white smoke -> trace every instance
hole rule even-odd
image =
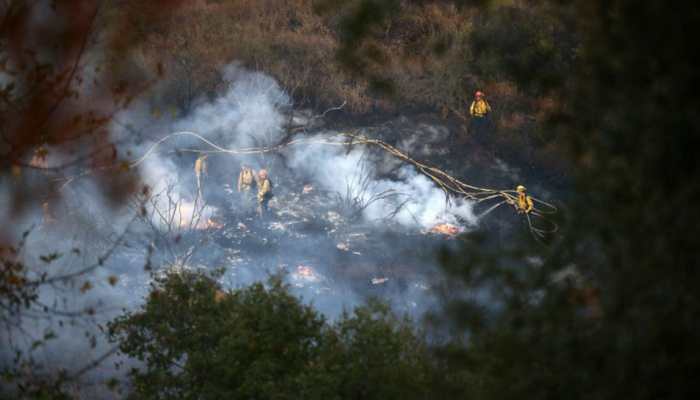
[[[478,222],[473,212],[473,203],[462,199],[454,199],[448,200],[444,192],[425,176],[418,173],[412,165],[405,165],[400,168],[395,179],[378,179],[376,168],[363,168],[372,162],[366,158],[366,149],[356,148],[349,152],[334,146],[313,145],[306,147],[296,147],[291,149],[290,166],[294,169],[313,177],[324,189],[344,194],[350,189],[351,194],[370,204],[363,211],[363,215],[367,221],[385,221],[389,217],[404,228],[413,229],[428,229],[439,223],[473,226]],[[382,193],[393,193],[393,196],[381,197]],[[380,200],[369,202],[379,196]],[[315,138],[321,139],[324,133]]]
[[[178,121],[173,128],[179,131],[192,131],[205,137],[224,147],[232,148],[249,147],[270,143],[280,138],[283,132],[284,117],[280,110],[290,105],[289,98],[276,81],[270,77],[261,73],[250,72],[243,69],[234,64],[226,67],[223,72],[224,81],[227,89],[222,95],[211,101],[206,101],[199,105],[189,117]]]
[[[477,225],[471,203],[460,199],[447,200],[445,195],[433,182],[409,165],[402,166],[394,179],[377,178],[377,166],[365,162],[365,168],[359,169],[365,155],[365,149],[357,148],[349,152],[337,146],[309,145],[289,147],[285,151],[289,158],[289,166],[295,172],[312,178],[321,189],[347,195],[349,188],[360,201],[369,203],[361,214],[369,221],[385,221],[389,216],[404,228],[427,229],[438,223],[450,223],[469,226]],[[204,100],[187,116],[171,123],[167,127],[171,132],[184,131],[193,132],[224,148],[235,149],[276,144],[284,133],[285,111],[291,104],[290,99],[274,79],[261,73],[249,72],[234,64],[226,67],[223,72],[226,90],[213,100]],[[177,137],[160,145],[159,151],[149,156],[141,167],[144,182],[152,187],[154,193],[163,193],[170,185],[179,188],[176,200],[192,204],[194,199],[193,185],[175,184],[183,182],[183,175],[192,177],[192,171],[177,165],[162,154],[184,148],[212,149],[194,137]],[[142,144],[131,153],[143,153],[156,142]],[[233,170],[238,160],[230,156],[228,169]],[[318,134],[317,139],[335,133],[331,131]],[[384,193],[394,194],[378,200],[372,200]],[[396,162],[386,155],[388,165]]]
[[[154,197],[151,207],[167,209],[172,202],[179,203],[185,219],[193,215],[198,194],[194,178],[193,160],[197,154],[185,153],[185,149],[212,150],[196,138],[177,137],[157,145],[159,139],[177,131],[194,132],[223,147],[234,148],[271,145],[278,142],[284,135],[285,111],[290,105],[290,100],[274,79],[260,73],[252,73],[233,65],[225,69],[226,88],[221,95],[213,99],[203,99],[190,114],[174,120],[154,121],[145,102],[137,103],[130,109],[118,116],[112,131],[114,140],[119,143],[119,152],[135,159],[149,153],[138,166],[143,181],[154,195],[167,193],[170,197]],[[350,151],[336,146],[311,145],[286,148],[287,164],[293,174],[309,176],[319,189],[345,194],[351,188],[355,196],[369,204],[362,211],[363,220],[376,223],[377,229],[383,229],[387,217],[404,229],[422,230],[444,222],[469,226],[477,223],[470,202],[458,200],[447,202],[444,193],[431,181],[408,165],[403,166],[391,178],[378,172],[378,167],[362,148],[357,147]],[[74,212],[70,217],[75,227],[61,227],[54,233],[43,234],[27,244],[27,254],[44,255],[56,251],[70,256],[73,247],[83,249],[97,237],[106,238],[89,251],[63,258],[54,266],[61,272],[69,272],[96,262],[108,246],[127,228],[126,223],[135,210],[128,209],[114,210],[97,193],[88,177],[80,190],[70,194]],[[123,308],[131,308],[141,303],[148,290],[149,274],[143,270],[148,242],[134,235],[129,242],[129,248],[122,246],[88,276],[94,288],[72,298],[68,305],[71,310],[83,310],[87,307],[108,307],[108,312],[95,316],[99,323],[109,320]],[[60,341],[52,348],[56,350],[55,359],[66,361],[66,351],[79,358],[88,352],[80,328],[66,327],[60,335]],[[333,288],[343,295],[305,299],[336,313],[343,307],[361,303],[360,296],[351,289]],[[236,271],[239,285],[263,278],[266,271],[262,268],[258,271]],[[42,301],[52,305],[59,297],[51,289],[40,293]],[[279,255],[260,255],[260,264],[279,264]],[[225,154],[218,158],[229,164],[227,172],[241,160]],[[218,212],[213,206],[203,210],[205,219]],[[91,355],[97,355],[106,349],[106,343],[100,343]],[[418,300],[424,291],[419,288],[411,295],[416,302],[427,300]],[[119,282],[113,286],[106,282],[111,275],[119,276]],[[43,323],[32,329],[37,332],[49,327],[50,323]],[[394,195],[369,202],[387,191]],[[7,202],[7,194],[0,190],[0,202]],[[330,277],[329,284],[342,286]],[[154,225],[163,228],[159,220],[153,220]],[[41,265],[41,261],[33,260],[27,263]],[[335,132],[320,133],[319,138]],[[137,136],[134,131],[149,133]],[[227,176],[230,183],[236,178]]]
[[[120,152],[137,156],[146,155],[138,165],[143,183],[149,187],[152,197],[148,205],[150,213],[154,218],[153,224],[165,229],[162,213],[171,210],[175,203],[179,220],[190,221],[198,218],[206,220],[218,211],[215,207],[202,205],[194,175],[193,163],[179,163],[172,155],[177,152],[202,150],[207,151],[216,150],[192,136],[173,136],[162,141],[163,137],[182,131],[193,132],[224,148],[239,148],[270,145],[280,139],[283,132],[284,117],[281,111],[290,105],[289,98],[274,79],[261,73],[250,72],[233,63],[222,70],[225,92],[213,99],[202,99],[192,112],[181,118],[160,121],[154,125],[153,116],[147,112],[148,106],[142,102],[117,117],[121,124],[113,126],[113,139],[120,144]],[[156,131],[163,132],[160,136],[151,134],[152,140],[135,142],[133,133],[134,127],[145,127],[151,132]],[[228,158],[231,170],[238,160]]]

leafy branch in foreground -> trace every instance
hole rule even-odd
[[[109,324],[109,334],[112,340],[119,343],[121,352],[142,362],[143,366],[129,373],[135,394],[144,399],[189,398],[193,396],[206,399],[223,398],[317,398],[414,399],[430,397],[429,392],[440,375],[439,369],[430,359],[424,343],[408,322],[396,318],[385,305],[374,302],[343,315],[334,323],[329,322],[311,307],[292,295],[278,277],[272,277],[266,285],[258,283],[246,288],[223,292],[214,279],[197,272],[182,271],[169,273],[157,279],[146,303],[140,310],[123,315]]]

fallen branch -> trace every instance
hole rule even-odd
[[[303,145],[321,145],[345,147],[351,147],[357,145],[374,146],[399,159],[414,166],[417,171],[429,179],[445,193],[448,202],[453,198],[462,198],[479,204],[492,201],[497,203],[480,216],[484,216],[504,204],[511,205],[517,213],[523,213],[517,208],[518,201],[516,189],[492,189],[468,184],[438,168],[412,158],[408,154],[381,140],[368,137],[364,135],[350,132],[342,132],[322,137],[304,137],[286,140],[274,145],[268,146],[232,149],[223,147],[194,132],[186,131],[180,131],[165,136],[151,146],[143,156],[129,164],[129,168],[134,168],[142,163],[157,150],[160,145],[169,140],[179,137],[194,137],[208,146],[211,150],[189,149],[181,149],[184,151],[202,154],[214,154],[245,155],[264,154],[280,152],[287,147]],[[531,197],[535,205],[530,212],[525,213],[531,232],[536,236],[542,239],[545,235],[555,233],[558,229],[556,224],[548,220],[547,216],[557,213],[557,207],[543,200]],[[543,221],[543,226],[533,224],[531,217],[535,217]]]

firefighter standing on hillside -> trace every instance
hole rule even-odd
[[[479,142],[484,143],[486,139],[486,135],[489,123],[488,116],[491,110],[491,108],[482,91],[478,90],[475,93],[474,99],[471,104],[469,109],[469,113],[471,117],[469,131]]]
[[[268,208],[268,203],[272,196],[272,185],[268,177],[268,173],[265,169],[261,169],[257,176],[257,183],[258,191],[257,195],[258,209],[257,209],[259,218],[263,218],[267,214]]]
[[[485,118],[491,110],[491,108],[482,91],[476,91],[474,99],[470,107],[469,111],[472,118]]]

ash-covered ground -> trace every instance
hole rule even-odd
[[[211,154],[207,160],[207,174],[201,177],[204,213],[192,229],[180,230],[154,241],[155,247],[175,250],[156,252],[155,264],[204,269],[225,268],[222,284],[226,287],[234,287],[265,279],[272,274],[282,274],[297,293],[330,317],[364,302],[369,297],[377,297],[389,302],[398,313],[406,313],[418,319],[438,302],[435,291],[443,287],[444,279],[437,261],[437,250],[456,245],[461,233],[477,229],[481,223],[475,216],[474,204],[451,199],[449,204],[443,193],[409,166],[378,150],[369,148],[338,149],[319,146],[315,148],[292,149],[262,158],[243,158],[225,154]],[[449,127],[430,121],[402,117],[376,127],[362,128],[363,132],[391,143],[410,152],[412,156],[446,169],[455,175],[469,173],[478,168],[484,181],[517,182],[519,171],[473,144],[455,146]],[[242,164],[270,170],[274,195],[263,219],[256,216],[254,200],[236,192],[236,180]],[[181,181],[192,197],[196,197],[197,184],[192,171],[198,153],[178,154],[174,160],[182,174],[191,176]],[[507,213],[490,215],[489,228],[501,230],[506,235],[517,218]],[[342,129],[317,127],[304,135],[314,137],[329,136]],[[470,147],[475,152],[474,159],[463,152]]]
[[[366,297],[377,296],[390,302],[398,311],[417,315],[430,305],[430,287],[439,280],[440,274],[435,261],[435,251],[441,246],[449,246],[454,240],[453,235],[432,232],[422,229],[408,229],[388,219],[377,221],[365,221],[357,214],[358,210],[346,205],[340,193],[318,190],[310,183],[291,188],[275,186],[275,195],[264,218],[260,219],[254,211],[254,206],[241,200],[238,193],[230,191],[219,197],[217,210],[206,225],[179,238],[178,248],[199,247],[188,261],[187,265],[205,268],[224,267],[226,271],[221,283],[227,286],[238,286],[265,279],[268,274],[282,274],[297,292],[331,317],[338,314],[343,308],[349,309],[363,302]]]

